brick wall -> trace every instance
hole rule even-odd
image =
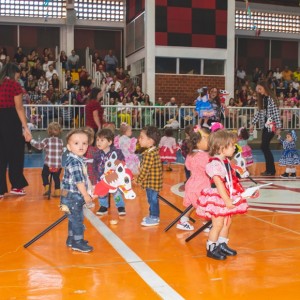
[[[206,86],[210,89],[210,88],[215,87],[219,89],[225,89],[225,76],[210,76],[184,75],[162,74],[156,74],[155,81],[155,85],[156,89],[155,100],[159,97],[163,98],[164,102],[168,102],[173,95],[180,103],[191,104],[198,97],[197,89]]]

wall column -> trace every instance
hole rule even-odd
[[[229,97],[234,97],[234,90],[235,68],[235,1],[232,1],[228,0],[228,6],[227,27],[227,48],[225,70],[225,89],[229,92],[231,93]]]
[[[150,98],[153,103],[156,101],[155,96],[155,1],[145,1],[145,51],[146,49],[145,56],[145,79],[146,83],[145,86],[146,88],[144,92],[149,94]]]

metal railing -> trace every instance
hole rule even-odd
[[[105,122],[115,123],[116,129],[119,129],[122,122],[125,122],[131,125],[133,129],[139,130],[148,125],[152,125],[161,129],[167,126],[177,129],[183,129],[188,125],[193,125],[198,124],[199,120],[195,113],[195,106],[148,106],[140,105],[136,106],[132,105],[102,105],[104,112],[104,118]],[[36,129],[46,130],[50,122],[55,121],[59,122],[64,130],[69,130],[73,128],[85,126],[85,105],[55,105],[31,104],[29,105],[24,105],[26,116],[29,122],[36,126]],[[242,126],[248,128],[253,117],[257,109],[252,107],[231,107],[221,114],[221,121],[227,129],[237,129]],[[300,108],[280,108],[280,113],[283,129],[300,129]]]

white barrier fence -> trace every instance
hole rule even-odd
[[[117,129],[119,128],[121,123],[125,122],[131,125],[133,129],[139,130],[148,125],[153,125],[163,129],[166,125],[176,129],[182,129],[191,124],[194,125],[198,123],[198,117],[193,106],[145,106],[141,105],[137,106],[129,105],[124,106],[120,105],[103,105],[104,113],[104,120],[115,124]],[[85,105],[55,105],[31,104],[29,105],[24,105],[26,114],[27,120],[34,125],[36,129],[46,130],[50,122],[55,121],[59,122],[64,130],[80,127],[85,125]],[[231,107],[221,114],[221,122],[229,129],[236,129],[242,126],[248,128],[257,108],[249,107]],[[300,108],[281,108],[280,111],[283,129],[300,129]]]

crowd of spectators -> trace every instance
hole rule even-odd
[[[111,49],[103,59],[97,50],[91,55],[96,71],[93,77],[84,66],[79,64],[80,58],[73,49],[68,57],[65,51],[60,51],[60,55],[57,59],[50,48],[45,48],[40,54],[34,49],[27,54],[23,52],[22,48],[18,47],[14,56],[10,58],[5,49],[0,47],[0,69],[7,61],[13,61],[19,65],[21,71],[20,84],[24,89],[23,104],[36,104],[85,105],[92,87],[100,88],[100,101],[102,105],[107,104],[116,106],[104,110],[104,120],[120,125],[124,121],[136,128],[140,128],[145,125],[152,124],[163,127],[169,124],[172,120],[176,119],[182,128],[189,124],[197,123],[195,112],[180,108],[195,99],[182,99],[176,104],[178,113],[174,115],[170,109],[156,108],[160,106],[169,106],[175,98],[165,99],[159,97],[153,102],[147,93],[143,92],[140,86],[133,81],[128,72],[118,65],[118,60]],[[236,88],[234,93],[230,94],[231,98],[224,100],[215,87],[211,87],[211,99],[216,112],[217,118],[230,128],[236,128],[249,125],[249,113],[252,109],[242,109],[248,107],[255,108],[257,104],[256,84],[261,80],[266,79],[278,97],[283,128],[290,126],[296,127],[299,122],[299,112],[291,109],[299,107],[300,99],[300,67],[293,71],[286,66],[282,69],[278,68],[264,72],[257,66],[250,76],[241,66],[236,70]],[[52,112],[47,111],[47,119],[45,110],[40,109],[30,110],[29,122],[41,123],[45,128],[50,117],[56,117],[57,112],[53,110]],[[65,115],[62,122],[72,127],[76,121],[80,125],[78,114],[82,110],[66,108],[61,111],[61,115]],[[56,68],[58,63],[62,64],[65,78],[60,78]],[[153,109],[145,109],[144,106],[153,106],[155,102]],[[44,114],[44,122],[41,117],[41,113]]]

